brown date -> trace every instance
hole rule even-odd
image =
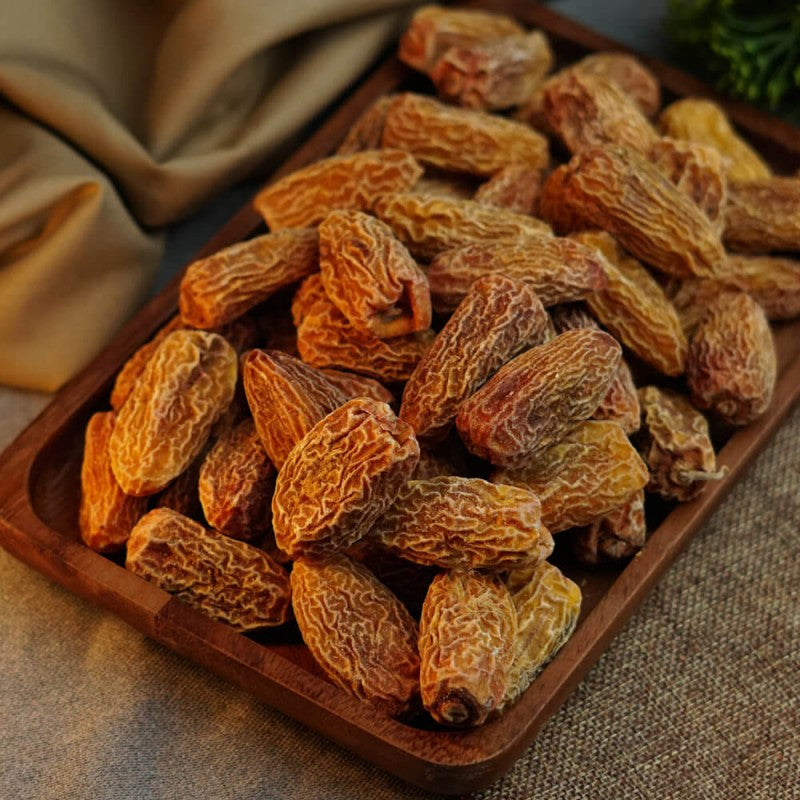
[[[593,523],[627,502],[631,495],[644,487],[649,479],[647,467],[620,427],[614,422],[586,421],[575,428],[557,442],[520,467],[495,469],[490,477],[493,482],[527,488],[539,497],[542,504],[542,519],[546,527],[554,534],[569,528]]]
[[[237,379],[237,355],[230,345],[221,335],[194,330],[177,330],[168,334],[158,346],[120,411],[109,442],[109,451],[113,472],[124,492],[138,496],[152,494],[162,489],[185,469],[203,448],[215,423],[232,401]]]
[[[272,505],[274,530],[278,547],[291,556],[324,554],[349,547],[362,538],[391,504],[403,485],[411,476],[419,457],[419,446],[409,425],[396,417],[388,405],[368,398],[358,398],[345,403],[318,422],[291,451],[278,474]]]
[[[242,360],[242,374],[245,393],[255,426],[266,454],[275,466],[280,469],[294,446],[316,423],[347,400],[346,396],[315,368],[281,351],[252,349]]]
[[[108,448],[110,438],[115,424],[116,414],[111,412],[95,412],[88,421],[85,432],[83,456],[81,468],[81,490],[79,510],[79,527],[82,541],[93,550],[100,552],[112,552],[123,548],[134,525],[147,509],[147,498],[130,497],[121,489],[111,469]]]
[[[300,356],[307,363],[319,368],[333,367],[352,371],[388,383],[405,381],[409,378],[420,359],[435,337],[434,330],[428,329],[403,336],[382,339],[361,333],[353,327],[327,296],[321,283],[312,276],[301,285],[292,305],[294,318],[300,320],[297,327],[297,345]]]
[[[449,431],[462,403],[472,394],[500,367],[523,349],[542,343],[549,337],[551,329],[550,320],[532,288],[500,273],[477,279],[415,368],[404,388],[399,416],[412,425],[419,440],[431,442],[441,440]]]
[[[548,557],[553,550],[553,540],[549,532],[540,522],[540,503],[534,494],[521,488],[493,484],[481,479],[456,476],[445,476],[428,479],[408,481],[369,533],[368,540],[377,543],[394,554],[415,563],[447,569],[482,569],[501,570],[536,562]]]
[[[581,329],[564,332],[545,344],[529,349],[505,365],[479,390],[461,405],[456,422],[459,433],[470,452],[497,465],[510,468],[523,467],[593,414],[606,394],[615,374],[621,355],[620,345],[608,334],[599,330]]]
[[[519,214],[503,209],[484,205],[472,200],[453,200],[431,195],[420,195],[412,193],[397,193],[380,196],[374,203],[373,212],[390,226],[398,238],[405,243],[414,256],[424,261],[431,259],[443,250],[461,246],[472,242],[525,236],[529,234],[549,234],[551,229],[545,222],[525,214]]]
[[[318,270],[319,237],[315,228],[287,228],[234,244],[208,257],[194,261],[187,268],[181,280],[179,294],[181,319],[185,325],[203,329],[215,328],[237,318],[281,289]]]
[[[335,684],[359,698],[373,704],[389,715],[396,716],[408,711],[419,697],[419,657],[417,647],[418,628],[413,618],[396,596],[363,565],[339,553],[322,559],[299,558],[294,562],[291,574],[293,610],[303,640],[316,661]]]
[[[510,16],[477,9],[446,8],[436,4],[426,4],[416,11],[401,37],[398,48],[399,59],[416,70],[428,73],[450,47],[489,41],[507,36],[524,34],[524,29]]]
[[[641,401],[643,422],[640,434],[637,438],[637,446],[648,467],[650,475],[647,490],[668,499],[675,499],[683,502],[691,500],[700,494],[709,480],[717,480],[723,476],[723,472],[717,470],[715,452],[710,438],[708,424],[705,418],[683,395],[653,386],[646,386],[639,390]]]
[[[586,304],[600,323],[623,344],[643,360],[664,374],[675,376],[684,373],[688,346],[678,314],[655,279],[641,263],[627,254],[613,237],[602,231],[589,231],[572,235],[577,241],[602,253],[606,260],[607,286],[586,297]]]
[[[706,277],[715,275],[724,267],[725,255],[721,242],[710,221],[694,202],[665,178],[657,168],[638,153],[617,146],[589,147],[574,156],[568,164],[557,169],[550,175],[543,186],[539,208],[541,214],[560,233],[598,227],[613,235],[626,250],[649,265],[667,274],[682,278],[696,276]]]
[[[506,582],[517,616],[517,633],[514,640],[514,652],[508,687],[498,707],[498,713],[516,702],[545,666],[569,638],[577,625],[582,599],[580,588],[552,564],[543,561],[535,565],[514,569],[507,575]]]
[[[421,163],[446,170],[481,176],[489,176],[511,163],[520,163],[536,169],[543,169],[549,163],[549,150],[546,138],[525,124],[486,112],[454,107],[427,96],[406,92],[397,96],[388,109],[383,130],[382,147],[408,151]]]
[[[170,509],[160,508],[148,512],[136,525],[129,540],[125,565],[131,572],[152,582],[213,619],[225,622],[241,632],[280,625],[288,619],[291,609],[290,600],[291,590],[288,572],[260,549],[210,530]]]
[[[428,276],[433,305],[436,311],[452,311],[463,299],[472,283],[483,275],[501,273],[530,285],[544,306],[581,299],[606,286],[605,259],[591,248],[570,239],[542,234],[530,234],[522,237],[500,239],[469,244],[443,251],[433,259],[428,270]]]
[[[326,294],[357,330],[367,335],[384,338],[404,335],[429,328],[431,323],[431,300],[426,275],[384,222],[357,210],[332,211],[319,226],[319,263]]]
[[[400,150],[387,148],[362,151],[347,155],[336,155],[312,163],[281,178],[258,193],[253,202],[256,209],[264,218],[272,232],[287,227],[300,227],[317,225],[332,209],[343,208],[368,209],[377,196],[389,192],[402,192],[410,190],[422,173],[422,169],[412,155]]]
[[[516,612],[508,590],[500,578],[473,571],[451,571],[436,576],[430,585],[423,604],[419,630],[420,684],[423,705],[437,722],[453,727],[470,727],[482,724],[501,702],[508,688],[517,626]]]
[[[777,360],[773,336],[763,310],[747,293],[730,290],[722,293],[710,302],[691,340],[687,362],[687,380],[693,404],[701,410],[708,410],[728,424],[738,426],[746,425],[761,416],[770,405],[776,381]]]
[[[215,442],[203,461],[199,474],[198,485],[199,497],[205,517],[210,525],[221,532],[238,539],[253,540],[271,528],[271,500],[274,487],[276,470],[266,453],[252,419],[245,419]]]

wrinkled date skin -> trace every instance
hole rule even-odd
[[[404,483],[411,477],[419,457],[419,446],[409,425],[396,417],[388,405],[366,398],[357,398],[344,404],[317,423],[290,453],[278,475],[272,506],[274,530],[278,546],[290,556],[323,554],[349,547],[363,537],[394,500]]]
[[[404,63],[419,71],[428,73],[450,47],[486,42],[512,35],[523,35],[526,31],[515,20],[506,15],[478,10],[445,8],[438,5],[426,5],[416,11],[401,37],[398,47],[398,56]]]
[[[501,110],[524,103],[554,64],[554,56],[547,37],[540,31],[532,31],[522,35],[513,35],[493,40],[454,46],[446,50],[430,71],[429,75],[439,96],[447,102],[477,110]]]
[[[81,475],[81,493],[79,511],[79,526],[83,542],[96,552],[113,552],[123,548],[135,524],[147,509],[147,498],[132,497],[122,491],[111,469],[108,451],[108,444],[115,424],[116,414],[112,412],[98,412],[92,415],[86,427]]]
[[[405,243],[414,256],[423,261],[428,261],[444,250],[461,246],[472,242],[524,236],[528,234],[550,234],[550,228],[545,222],[530,216],[484,205],[473,200],[454,200],[432,195],[422,195],[411,193],[395,193],[379,197],[374,203],[373,212],[391,227],[397,237]]]
[[[720,152],[725,159],[728,178],[732,180],[753,180],[767,177],[771,174],[769,168],[756,152],[734,131],[723,109],[711,100],[691,97],[678,100],[663,109],[658,120],[658,127],[663,134],[672,138],[692,141],[713,147]]]
[[[332,211],[320,225],[320,268],[326,294],[354,327],[362,333],[380,338],[399,336],[430,328],[432,314],[430,293],[426,276],[405,247],[394,235],[388,225],[365,213],[354,210]]]
[[[729,255],[725,275],[716,281],[690,280],[675,283],[669,287],[669,297],[679,314],[685,332],[689,335],[693,332],[702,317],[709,302],[726,287],[744,291],[756,300],[770,320],[789,320],[800,316],[800,262],[795,259],[772,256]]]
[[[508,686],[517,630],[516,612],[507,588],[500,578],[471,571],[451,571],[436,576],[431,583],[423,604],[419,630],[420,684],[423,706],[437,722],[453,727],[470,727],[482,724],[502,701]]]
[[[318,269],[319,236],[315,228],[288,228],[231,245],[208,257],[195,261],[188,266],[180,282],[179,299],[181,318],[185,325],[203,329],[215,328],[235,319],[265,300],[280,289],[305,277]]]
[[[636,555],[646,541],[646,522],[644,509],[645,493],[643,489],[634,493],[629,500],[607,515],[584,527],[577,529],[572,543],[575,556],[582,564],[595,565],[609,561],[616,561]]]
[[[777,360],[774,341],[765,314],[759,305],[747,293],[731,291],[720,295],[710,303],[691,341],[687,363],[687,380],[693,404],[701,410],[709,410],[724,422],[736,426],[746,425],[760,417],[768,409],[774,390],[777,371]]]
[[[709,219],[715,231],[721,234],[724,226],[724,213],[727,200],[727,177],[725,171],[725,162],[721,154],[716,148],[695,142],[662,137],[651,146],[648,157],[664,176],[695,203]]]
[[[225,622],[241,632],[280,625],[288,619],[291,609],[291,588],[288,572],[260,549],[210,530],[170,509],[160,508],[148,512],[135,527],[129,540],[125,567],[135,574],[152,582],[213,619]]]
[[[730,181],[725,214],[723,240],[729,249],[746,252],[800,251],[800,177],[773,177],[754,180]]]
[[[550,320],[532,288],[526,284],[500,274],[482,277],[472,285],[464,299],[446,323],[420,361],[405,386],[399,416],[412,425],[419,440],[433,442],[440,440],[448,433],[462,403],[479,388],[497,369],[522,350],[546,341],[551,331]]]
[[[625,53],[600,51],[587,56],[546,79],[514,113],[514,118],[524,121],[542,131],[548,131],[548,124],[543,108],[545,87],[549,81],[559,79],[564,71],[574,71],[581,75],[598,76],[611,81],[623,91],[646,117],[653,118],[661,107],[661,93],[658,79],[636,58]]]
[[[539,208],[542,215],[560,233],[589,228],[600,228],[611,234],[634,256],[666,274],[682,278],[695,276],[708,277],[717,274],[724,267],[725,255],[722,244],[710,221],[694,202],[665,178],[658,169],[641,155],[631,150],[610,146],[584,148],[570,162],[551,173],[543,187]]]
[[[582,597],[580,588],[557,568],[545,561],[535,565],[514,569],[508,574],[506,581],[517,616],[518,629],[514,642],[514,652],[508,687],[497,709],[498,714],[517,701],[541,671],[569,638],[576,627],[580,612]]]
[[[538,212],[538,204],[542,181],[542,171],[525,165],[511,164],[499,170],[477,188],[472,199],[483,204],[505,209],[516,213],[536,216]]]
[[[292,305],[293,314],[297,322],[297,347],[302,360],[318,368],[334,367],[353,371],[383,382],[394,383],[408,380],[419,361],[434,339],[434,330],[428,329],[403,336],[382,339],[362,333],[355,329],[327,296],[319,276],[311,276],[300,287]]]
[[[621,358],[614,377],[607,393],[592,416],[594,419],[617,422],[629,436],[640,428],[640,409],[639,398],[630,368],[624,358]],[[583,328],[600,329],[598,322],[582,304],[566,304],[555,307],[550,313],[556,333]]]
[[[590,231],[572,235],[582,244],[595,248],[606,257],[607,286],[586,297],[586,303],[599,322],[615,337],[644,361],[666,375],[677,376],[685,371],[688,344],[678,315],[659,284],[641,263],[626,254],[612,236],[602,231]]]
[[[553,541],[548,530],[540,523],[540,503],[533,493],[516,487],[496,485],[481,479],[456,476],[447,476],[424,480],[412,480],[406,483],[393,503],[380,518],[369,534],[369,540],[414,563],[448,569],[486,569],[501,570],[542,560],[552,553]]]
[[[246,419],[216,441],[204,460],[199,475],[198,486],[199,496],[205,517],[209,524],[219,531],[235,538],[248,540],[256,538],[271,527],[271,501],[274,488],[276,470],[266,453],[252,419]]]
[[[322,559],[298,558],[294,563],[291,575],[293,610],[303,640],[316,661],[335,684],[359,698],[369,702],[391,716],[401,715],[417,704],[419,693],[419,658],[417,646],[418,631],[417,624],[397,597],[363,565],[338,554]]]
[[[201,331],[176,330],[162,340],[120,411],[108,445],[112,468],[123,491],[136,496],[152,494],[162,489],[185,469],[198,454],[208,439],[212,426],[227,408],[233,399],[238,370],[236,352],[221,335]]]
[[[278,469],[282,467],[291,450],[313,426],[329,413],[346,402],[347,396],[316,369],[281,351],[252,349],[242,360],[242,377],[247,400],[259,437],[268,457]]]
[[[647,489],[667,499],[674,499],[685,502],[693,499],[701,493],[708,481],[721,478],[723,473],[716,469],[716,458],[705,417],[682,395],[653,386],[646,386],[639,390],[641,400],[643,424],[636,444],[648,467],[650,474]]]
[[[614,338],[603,331],[581,329],[566,332],[544,344],[526,351],[502,367],[485,385],[462,404],[456,419],[457,428],[466,446],[472,453],[497,465],[510,468],[522,467],[594,413],[612,382],[621,357],[621,348]]]
[[[605,259],[592,248],[570,239],[541,234],[469,244],[441,252],[430,264],[428,275],[433,305],[437,312],[451,311],[462,301],[472,283],[482,276],[499,272],[528,284],[533,288],[542,304],[547,307],[559,303],[579,300],[606,286]]]
[[[365,396],[392,405],[396,399],[393,393],[380,382],[372,378],[346,371],[329,368],[325,368],[318,370],[344,394],[347,399],[353,399],[357,397]]]
[[[382,135],[387,111],[395,96],[393,93],[380,96],[370,104],[349,129],[337,150],[337,155],[348,155],[366,150],[379,149],[381,145]]]
[[[347,155],[337,155],[317,161],[282,178],[259,192],[253,201],[256,209],[263,217],[272,232],[287,227],[316,226],[332,209],[343,208],[368,209],[379,194],[408,191],[422,174],[422,169],[412,155],[400,150],[387,148],[363,151]]]
[[[603,76],[587,74],[568,68],[547,81],[543,88],[542,109],[550,129],[556,133],[572,154],[592,146],[608,144],[617,144],[646,154],[659,137],[655,130],[630,97],[613,81]]]
[[[549,150],[546,138],[523,123],[485,112],[453,107],[427,96],[406,92],[397,96],[389,108],[384,124],[382,146],[407,151],[420,163],[446,170],[481,176],[489,176],[510,163],[519,163],[541,170],[549,163]]]
[[[546,527],[554,534],[572,527],[587,525],[605,516],[626,502],[632,495],[646,485],[649,477],[647,467],[622,430],[615,422],[587,421],[580,425],[525,465],[510,469],[502,468],[494,470],[491,476],[493,482],[527,488],[538,496],[542,504],[542,519]]]

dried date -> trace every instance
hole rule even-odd
[[[238,370],[236,353],[221,335],[200,331],[179,330],[169,333],[158,346],[120,411],[109,442],[111,465],[118,482],[125,493],[139,496],[154,493],[162,489],[183,471],[199,453],[208,439],[212,426],[225,411],[233,399]]]
[[[551,329],[550,320],[532,288],[526,284],[500,274],[486,275],[474,283],[415,368],[404,388],[399,416],[413,426],[418,440],[432,442],[441,440],[449,431],[462,403],[471,395],[501,366],[522,350],[544,342],[549,336]]]
[[[726,423],[737,426],[747,425],[762,415],[768,409],[774,390],[777,371],[777,358],[772,333],[763,310],[748,294],[731,290],[724,292],[711,301],[691,340],[687,362],[687,380],[693,404],[701,410],[709,410]]]
[[[369,533],[368,539],[402,558],[418,564],[446,569],[481,569],[502,570],[540,561],[552,554],[553,540],[549,532],[540,522],[540,503],[532,492],[516,487],[496,485],[481,479],[456,476],[444,476],[429,479],[408,481]]]
[[[705,418],[683,395],[653,386],[646,386],[639,390],[642,408],[643,424],[637,440],[637,446],[647,466],[650,474],[647,490],[668,499],[674,499],[684,502],[694,499],[702,492],[708,481],[720,479],[725,474],[717,469],[715,452],[710,438],[708,424]]]
[[[418,71],[428,73],[446,51],[452,47],[490,41],[510,35],[521,35],[526,32],[511,16],[475,9],[458,9],[446,8],[436,4],[429,4],[420,8],[415,12],[399,42],[398,53],[400,60]]]
[[[398,193],[385,195],[377,199],[373,207],[374,213],[391,227],[394,232],[416,257],[424,261],[432,259],[441,251],[465,245],[472,242],[550,233],[550,227],[539,219],[498,208],[486,206],[471,200],[451,200],[436,196]]]
[[[471,571],[451,571],[436,576],[430,585],[423,604],[419,630],[420,684],[423,705],[437,722],[453,727],[471,727],[483,723],[502,701],[508,687],[517,629],[516,611],[507,588],[500,578]]]
[[[400,336],[429,328],[431,323],[431,302],[427,278],[405,247],[394,235],[388,225],[372,216],[356,210],[332,211],[319,226],[320,269],[326,294],[353,326],[362,333],[380,338]]]
[[[419,694],[419,658],[417,646],[418,629],[415,621],[397,597],[364,566],[338,553],[322,559],[298,558],[294,563],[291,575],[293,610],[303,640],[316,661],[336,685],[392,716],[402,715],[416,704]]]
[[[198,484],[199,497],[205,517],[209,524],[221,532],[238,539],[251,540],[263,535],[271,526],[271,502],[275,481],[276,470],[266,453],[252,419],[246,419],[217,440],[204,459],[199,473]]]
[[[245,393],[258,435],[268,457],[278,470],[282,467],[291,450],[313,426],[329,413],[346,402],[347,397],[320,372],[300,360],[282,352],[253,349],[242,359],[242,374]]]
[[[382,147],[408,151],[421,163],[442,169],[486,177],[511,163],[520,163],[535,169],[543,169],[549,163],[549,150],[546,138],[526,125],[494,114],[450,106],[427,96],[406,92],[397,96],[388,109],[383,130]]]
[[[591,248],[569,239],[541,234],[473,243],[443,251],[433,259],[428,270],[428,277],[433,305],[436,311],[452,311],[465,297],[470,286],[479,278],[488,274],[501,273],[530,285],[544,306],[581,299],[606,286],[605,259]]]
[[[396,417],[388,405],[366,398],[359,398],[349,401],[325,417],[311,429],[290,453],[278,475],[272,505],[274,530],[279,547],[291,556],[324,554],[351,546],[365,535],[384,511],[390,506],[402,486],[411,476],[419,457],[419,446],[409,425]]]
[[[602,253],[606,260],[607,286],[587,296],[586,303],[599,322],[624,345],[643,360],[664,374],[674,376],[682,374],[685,369],[688,346],[678,314],[655,279],[640,262],[626,254],[612,236],[602,231],[590,231],[572,235],[581,243]]]
[[[136,522],[147,511],[147,498],[132,497],[124,493],[113,474],[110,463],[108,448],[117,415],[112,412],[97,412],[91,416],[86,426],[81,473],[81,491],[79,509],[79,527],[82,541],[89,547],[98,552],[113,552],[123,548]]]
[[[616,372],[622,350],[614,338],[603,331],[581,329],[564,332],[545,344],[529,349],[502,367],[485,385],[461,405],[456,421],[458,431],[470,452],[497,465],[511,468],[522,467],[538,457],[541,452],[561,439],[571,430],[592,415],[607,392]]]
[[[652,267],[675,277],[714,276],[724,267],[725,254],[721,243],[709,220],[691,199],[667,180],[654,165],[635,152],[614,146],[588,148],[575,155],[570,162],[551,173],[544,185],[540,199],[540,212],[560,233],[589,228],[600,228],[613,235],[626,250]]]
[[[643,488],[649,479],[647,467],[620,427],[614,422],[586,421],[576,427],[557,442],[520,467],[495,469],[490,477],[493,482],[527,488],[539,497],[542,504],[542,519],[546,527],[554,534],[572,527],[587,525],[605,516],[629,500],[632,494]]]
[[[170,509],[160,508],[148,512],[136,525],[129,540],[125,565],[131,572],[152,582],[212,619],[224,622],[241,632],[282,625],[291,613],[291,588],[288,572],[260,549],[210,530]]]
[[[518,700],[545,666],[551,660],[573,633],[579,617],[582,598],[580,588],[552,564],[543,561],[535,565],[514,569],[507,575],[506,582],[517,616],[517,633],[514,640],[514,653],[507,690],[498,706],[498,713],[503,711]]]
[[[526,101],[554,64],[554,56],[548,39],[540,30],[484,41],[452,46],[442,54],[429,73],[438,95],[447,102],[474,109],[489,110],[506,109]]]
[[[281,178],[258,193],[253,202],[256,209],[264,218],[271,231],[289,227],[313,226],[321,222],[329,211],[340,208],[368,209],[379,194],[408,191],[422,174],[422,169],[413,156],[404,151],[386,148],[359,152],[347,155],[337,155],[322,159]]]
[[[319,236],[314,228],[287,228],[232,245],[208,257],[194,261],[187,268],[181,280],[179,292],[180,317],[185,325],[203,329],[215,328],[237,318],[284,287],[318,270]]]

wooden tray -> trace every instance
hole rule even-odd
[[[696,502],[660,510],[662,520],[639,555],[626,565],[587,571],[565,560],[561,566],[583,587],[584,603],[578,630],[515,707],[499,719],[476,729],[462,732],[412,726],[387,718],[339,690],[321,676],[302,644],[290,634],[277,632],[257,637],[243,636],[200,615],[163,591],[126,571],[117,560],[101,556],[84,547],[78,538],[77,513],[83,428],[92,412],[105,408],[114,374],[131,353],[176,310],[177,278],[118,334],[92,364],[67,385],[6,451],[0,463],[0,541],[12,554],[65,587],[116,614],[137,629],[199,663],[391,773],[428,790],[453,794],[483,789],[508,770],[599,657],[639,603],[734,484],[800,395],[800,321],[775,327],[780,363],[780,379],[771,409],[759,422],[730,436],[718,459],[730,469],[725,480],[711,484]],[[725,101],[696,80],[652,59],[642,58],[662,80],[666,97],[696,94],[713,96],[726,106],[733,120],[780,172],[800,168],[800,132],[745,105]],[[355,117],[378,95],[419,80],[393,58],[379,67],[272,178],[332,152]],[[548,32],[561,59],[572,60],[592,50],[627,49],[533,3],[508,1],[470,4],[504,11]],[[248,205],[202,249],[205,255],[264,229],[258,215]]]

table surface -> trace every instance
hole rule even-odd
[[[800,794],[800,552],[800,411],[797,407],[725,503],[708,522],[572,696],[507,775],[475,798],[559,798],[797,798]],[[388,775],[125,625],[114,616],[76,597],[0,550],[0,798],[121,800],[140,798],[422,798],[430,796]],[[664,2],[561,0],[551,6],[645,53],[681,64],[660,33]],[[161,284],[185,264],[202,244],[257,188],[256,180],[238,186],[169,233]],[[50,400],[46,396],[0,388],[0,449]]]

